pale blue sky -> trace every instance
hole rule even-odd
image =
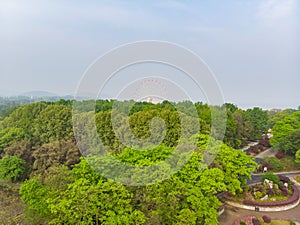
[[[300,103],[300,17],[299,0],[254,0],[218,1],[214,0],[192,1],[74,1],[55,0],[43,1],[0,0],[0,94],[15,94],[35,90],[45,90],[62,95],[67,94],[73,94],[84,71],[96,58],[113,48],[124,43],[143,40],[162,40],[177,43],[190,49],[199,55],[212,69],[223,91],[225,100],[243,107],[259,106],[265,108],[282,108],[291,107],[296,108]]]

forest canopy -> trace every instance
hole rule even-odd
[[[97,148],[91,148],[84,152],[80,151],[82,146],[89,145],[84,141],[89,139],[83,136],[79,143],[74,134],[72,106],[75,102],[67,99],[56,102],[39,102],[16,107],[2,117],[0,123],[0,150],[2,167],[8,169],[6,160],[14,160],[22,165],[22,171],[13,171],[13,176],[6,178],[15,181],[23,181],[20,190],[21,198],[27,208],[25,212],[27,220],[33,224],[183,224],[213,224],[217,224],[218,210],[222,202],[215,196],[225,190],[233,194],[239,193],[257,166],[252,157],[237,149],[246,145],[249,140],[259,139],[268,130],[268,111],[258,108],[243,110],[232,104],[227,103],[221,106],[210,106],[200,102],[194,103],[187,101],[176,103],[166,101],[157,104],[131,101],[117,102],[120,107],[116,127],[111,118],[116,100],[84,101],[76,114],[79,123],[76,129],[89,125],[92,117],[96,127],[96,133],[91,132],[84,134],[98,141],[90,146],[97,146],[99,139],[108,154],[123,163],[139,167],[151,166],[164,161],[175,154],[173,164],[181,164],[180,157],[176,155],[177,148],[182,142],[182,121],[187,121],[187,124],[197,124],[198,127],[186,125],[186,130],[191,133],[195,146],[187,163],[181,166],[179,171],[172,171],[173,176],[167,176],[171,169],[165,164],[161,163],[167,174],[149,174],[149,179],[153,176],[166,177],[159,182],[136,186],[126,186],[112,180],[95,171],[95,167],[90,162],[101,162],[100,165],[109,165],[111,161],[97,156],[97,151],[104,151]],[[158,144],[149,149],[144,149],[134,143],[130,146],[121,141],[117,134],[128,135],[128,128],[136,138]],[[218,116],[225,112],[226,126],[224,140],[218,138],[219,127],[211,125],[213,112]],[[151,122],[156,116],[164,121],[166,134],[151,135]],[[208,156],[212,158],[211,164],[205,163]],[[129,127],[123,125],[128,117]],[[122,176],[127,177],[126,170]],[[92,111],[90,106],[95,106]]]

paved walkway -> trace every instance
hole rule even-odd
[[[227,205],[225,205],[225,211],[219,218],[219,225],[233,225],[234,221],[242,217],[254,215],[255,216],[261,216],[266,215],[268,216],[272,219],[285,220],[300,222],[300,203],[298,206],[290,210],[288,210],[280,212],[257,212],[238,208]]]
[[[272,147],[262,152],[255,156],[255,158],[260,158],[260,159],[268,157],[275,156],[276,153]]]

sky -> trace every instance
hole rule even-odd
[[[74,94],[85,71],[97,58],[114,48],[132,42],[146,40],[159,40],[175,43],[191,50],[201,57],[213,72],[223,94],[225,101],[233,103],[243,108],[258,106],[266,109],[277,108],[297,108],[300,104],[300,11],[299,0],[235,0],[221,1],[213,0],[191,1],[116,1],[50,0],[52,1],[34,0],[0,0],[0,95],[13,95],[36,90],[48,91],[61,95]],[[193,95],[193,100],[202,100],[202,97]],[[111,89],[121,88],[112,84]],[[168,79],[173,80],[170,73]]]

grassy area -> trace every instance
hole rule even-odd
[[[281,160],[281,161],[285,167],[285,171],[287,171],[300,170],[300,164],[295,162],[295,158],[291,156],[284,156]]]
[[[269,222],[269,225],[290,225],[290,221],[276,220],[272,220],[270,224]]]
[[[296,178],[296,181],[300,183],[300,175],[299,174]]]
[[[286,200],[292,196],[271,196],[273,197],[266,199],[268,200],[263,200],[263,201],[259,199],[255,200],[258,202],[273,202],[282,201]]]
[[[263,159],[261,164],[266,163],[268,164],[273,168],[269,171],[275,172],[292,171],[296,170],[300,170],[300,163],[296,163],[295,160],[294,156],[284,155],[284,157],[280,159],[278,159],[275,157],[267,157]]]

